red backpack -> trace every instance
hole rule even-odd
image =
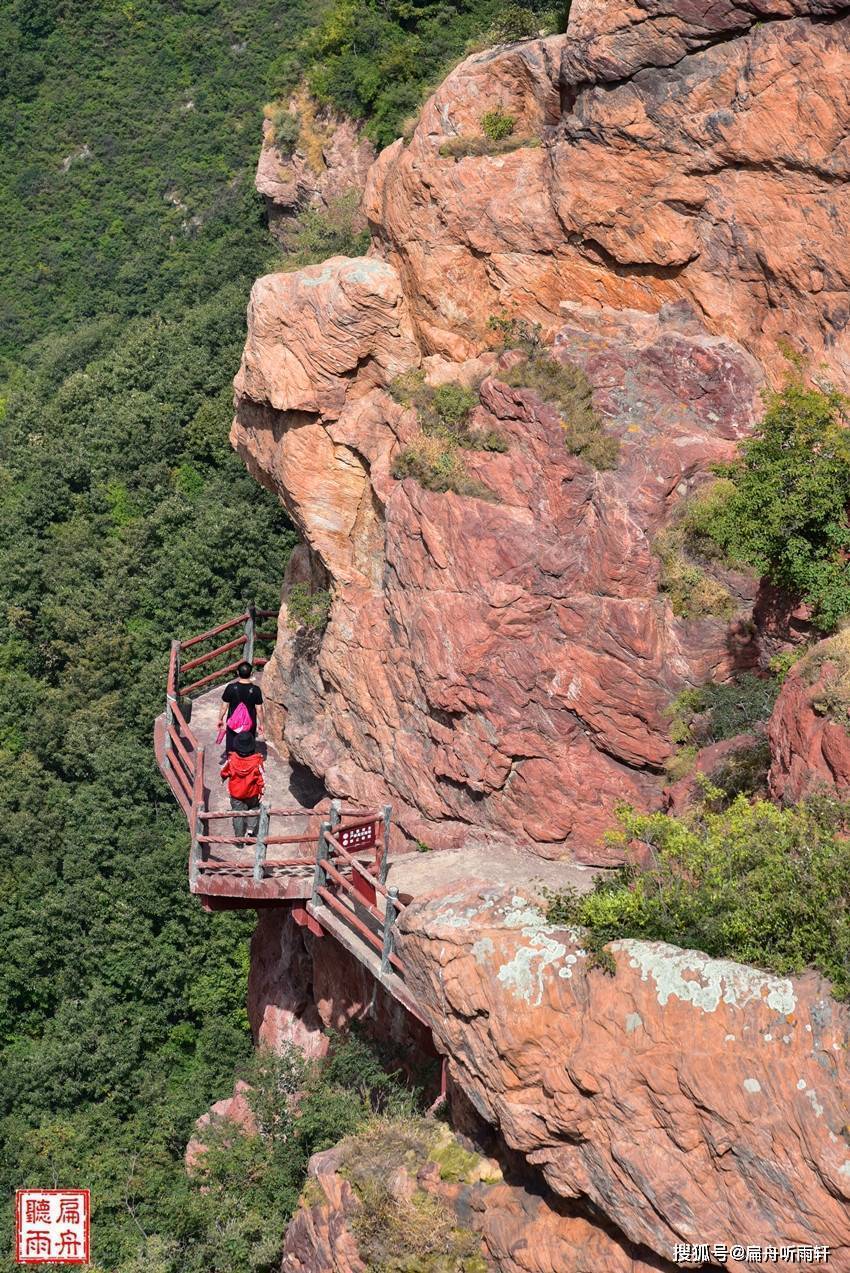
[[[241,800],[249,800],[262,795],[264,790],[263,757],[258,753],[243,758],[231,752],[221,773],[222,778],[228,778],[228,792],[231,797]]]

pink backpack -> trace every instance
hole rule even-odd
[[[240,702],[229,717],[226,723],[228,728],[236,733],[241,733],[249,731],[253,728],[253,723],[252,718],[245,704]]]

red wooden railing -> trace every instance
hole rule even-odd
[[[266,664],[267,657],[254,657],[257,642],[274,643],[277,633],[257,631],[257,620],[274,618],[277,612],[270,610],[259,610],[251,603],[245,612],[207,631],[182,641],[172,640],[167,675],[165,725],[165,764],[174,779],[172,786],[194,832],[199,807],[203,802],[204,780],[204,749],[191,729],[185,704],[191,701],[191,695],[208,686],[228,679],[241,661],[246,660],[258,668]],[[185,661],[183,656],[185,652],[239,626],[243,628],[240,635]],[[184,683],[185,674],[220,659],[223,655],[239,649],[239,657],[188,683]]]
[[[194,812],[197,824],[193,837],[190,876],[193,883],[203,876],[219,873],[240,873],[250,868],[257,884],[276,871],[312,865],[316,858],[316,847],[327,812],[313,812],[298,808],[277,808],[264,801],[253,816],[257,824],[256,834],[240,836],[212,833],[211,821],[221,819],[247,818],[245,812],[221,811],[208,811],[202,805]],[[390,810],[374,811],[342,807],[340,801],[332,801],[330,813],[342,833],[367,828],[372,829],[376,846],[376,872],[384,868],[380,856],[387,838]],[[296,818],[308,827],[296,834],[270,834],[275,820],[286,820]],[[297,856],[280,858],[268,856],[268,849],[278,845],[297,846],[302,850]],[[214,856],[215,849],[219,852],[245,850],[235,856]]]
[[[405,908],[398,898],[397,889],[385,885],[388,862],[386,842],[376,845],[373,863],[364,862],[346,849],[342,841],[352,829],[367,829],[369,823],[334,825],[330,822],[324,822],[319,837],[312,901],[314,906],[325,905],[381,956],[381,970],[403,972],[403,966],[393,950],[393,926]],[[378,895],[383,899],[383,911],[378,904]]]
[[[202,874],[238,872],[252,866],[254,879],[261,882],[268,872],[301,866],[315,858],[321,823],[328,813],[312,813],[302,808],[274,807],[264,801],[259,808],[257,834],[238,836],[217,831],[213,823],[218,820],[231,821],[245,817],[244,812],[207,810],[206,801],[205,751],[191,727],[191,696],[217,682],[227,681],[243,659],[253,663],[254,668],[264,666],[268,658],[254,654],[258,643],[275,643],[276,631],[258,631],[257,621],[276,618],[276,612],[249,605],[245,612],[202,633],[171,644],[166,687],[165,735],[165,764],[174,780],[171,786],[188,819],[192,835],[190,874],[194,884]],[[382,853],[387,842],[391,812],[388,806],[380,811],[354,807],[343,809],[338,802],[331,802],[331,824],[343,832],[363,832],[373,828],[370,844],[376,845],[376,853]],[[186,683],[186,674],[216,661],[237,650],[238,657]],[[241,626],[243,632],[185,660],[183,655]],[[269,858],[268,849],[275,846],[296,846],[301,851],[292,857]],[[293,835],[291,819],[307,820],[307,828]],[[245,849],[251,852],[234,857],[232,851]],[[230,856],[220,856],[229,849]]]
[[[257,620],[274,618],[277,612],[257,609],[251,604],[244,613],[186,640],[172,642],[167,675],[164,750],[164,765],[174,780],[170,785],[188,819],[192,836],[190,880],[194,890],[203,893],[203,879],[222,874],[251,874],[258,885],[278,870],[313,869],[312,916],[330,913],[356,933],[380,957],[382,973],[403,971],[393,947],[393,928],[404,908],[395,889],[386,886],[391,818],[391,806],[378,810],[343,806],[337,799],[330,802],[329,813],[259,804],[256,835],[226,834],[234,818],[246,818],[246,812],[206,808],[205,751],[191,727],[191,696],[217,682],[227,681],[243,659],[261,668],[268,660],[255,654],[257,643],[275,643],[276,631],[258,631]],[[241,626],[242,633],[186,660],[183,655]],[[277,846],[300,850],[296,856],[270,857],[268,850]],[[211,670],[185,684],[185,675],[215,662]],[[238,656],[223,665],[216,661],[236,651]],[[299,831],[292,833],[292,818],[300,821]]]

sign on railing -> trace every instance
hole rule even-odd
[[[374,846],[378,840],[379,821],[377,817],[372,821],[358,826],[342,827],[337,831],[337,838],[341,847],[350,852],[359,849],[365,849]]]
[[[385,887],[388,858],[391,807],[385,806],[380,817],[374,816],[353,825],[339,825],[338,813],[322,825],[317,848],[312,898],[313,907],[326,907],[380,956],[381,972],[402,971],[402,965],[395,952],[392,932],[397,918],[404,908],[398,899],[397,889]],[[366,832],[376,850],[371,862],[356,857],[355,852],[364,846],[356,841],[360,832]]]

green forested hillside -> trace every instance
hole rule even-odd
[[[92,1187],[97,1269],[127,1273],[276,1268],[280,1232],[308,1149],[350,1123],[350,1102],[322,1097],[290,1161],[272,1178],[249,1146],[221,1159],[218,1189],[203,1195],[186,1184],[181,1154],[195,1116],[232,1088],[233,1073],[251,1050],[244,1005],[250,915],[203,916],[186,892],[187,831],[153,765],[151,723],[160,706],[168,638],[233,614],[246,597],[273,605],[293,535],[277,505],[248,478],[226,441],[248,289],[274,256],[252,182],[263,103],[308,76],[316,93],[366,119],[374,136],[386,141],[440,67],[503,11],[494,0],[445,5],[393,0],[0,0],[0,189],[4,266],[0,283],[0,605],[2,612],[0,723],[0,1191],[0,1268],[9,1268],[12,1191],[24,1184]],[[511,22],[537,21],[511,7]]]

